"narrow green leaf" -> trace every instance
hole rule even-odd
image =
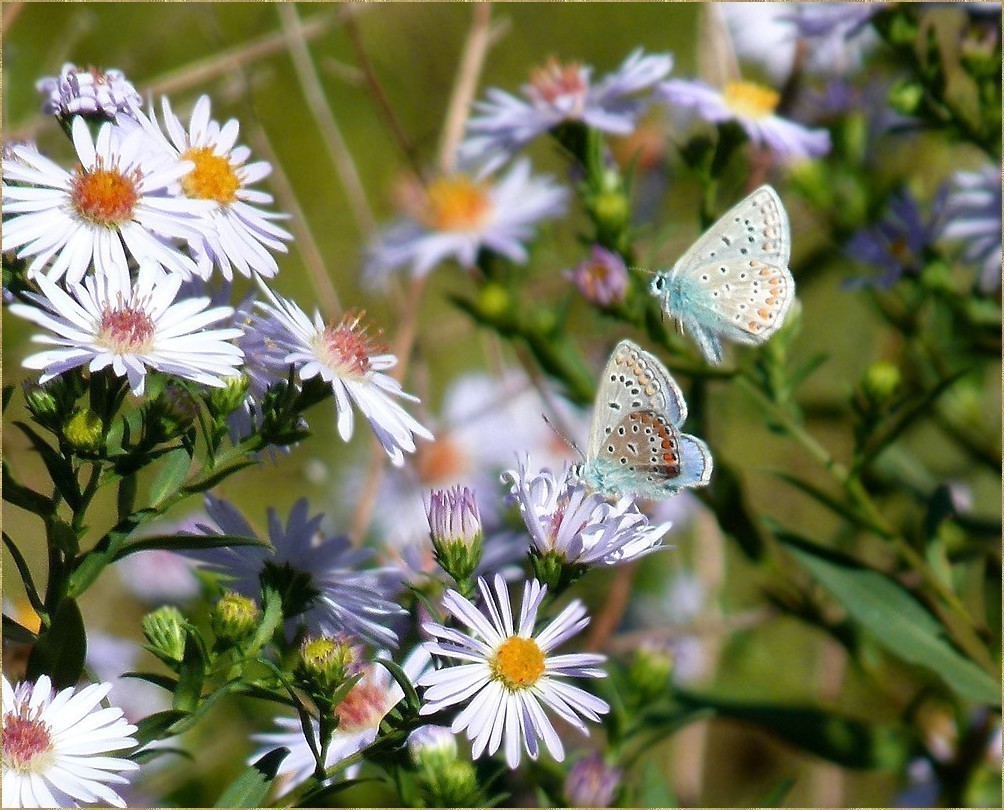
[[[666,781],[665,772],[654,763],[650,761],[644,771],[639,800],[640,807],[654,808],[677,807],[677,801]]]
[[[853,524],[870,528],[870,523],[851,506],[843,502],[838,498],[809,483],[783,471],[774,471],[774,475],[811,497],[816,501]]]
[[[81,495],[78,482],[71,463],[61,455],[27,424],[17,420],[14,424],[25,434],[32,446],[39,454],[48,471],[50,477],[60,494],[71,508],[76,511],[81,503]]]
[[[3,542],[13,559],[26,590],[26,594],[32,607],[37,613],[42,614],[45,608],[37,589],[29,567],[26,560],[20,550],[7,533],[2,533]]]
[[[130,735],[135,738],[140,747],[154,740],[164,739],[173,725],[179,720],[188,716],[187,712],[172,709],[155,713],[140,720],[137,724],[137,731]],[[126,677],[144,677],[130,672]],[[138,751],[129,757],[134,759],[142,752]]]
[[[43,674],[49,675],[56,689],[60,689],[75,685],[82,674],[86,653],[86,633],[81,613],[76,601],[72,599],[65,599],[55,608],[50,626],[45,633],[40,634],[28,660],[27,678],[33,681]]]
[[[417,712],[418,708],[422,705],[413,684],[401,667],[388,659],[379,658],[374,662],[383,666],[388,671],[404,692],[406,704]]]
[[[261,806],[269,790],[281,763],[290,752],[288,748],[278,748],[264,755],[253,764],[244,769],[224,791],[213,807],[219,808],[252,808]]]
[[[9,468],[5,458],[2,464],[2,484],[3,500],[13,505],[37,515],[43,518],[54,513],[55,505],[51,499],[17,482]]]
[[[2,637],[4,642],[12,642],[20,644],[34,644],[37,638],[36,634],[19,623],[6,615],[2,615]]]
[[[783,806],[784,801],[798,780],[794,777],[788,777],[783,779],[766,794],[756,806],[767,808]]]
[[[251,458],[235,462],[226,467],[216,471],[206,477],[196,481],[184,487],[179,491],[187,495],[208,491],[231,475],[247,467],[253,466],[259,463],[257,459]]]
[[[926,610],[909,592],[881,573],[834,560],[833,556],[816,553],[805,544],[797,545],[782,537],[794,557],[834,595],[852,618],[869,630],[875,639],[890,652],[904,660],[934,672],[959,696],[980,703],[999,706],[1001,702],[1000,678],[992,676],[960,653],[949,643],[937,618]]]
[[[262,602],[263,611],[261,620],[253,638],[248,646],[249,654],[256,652],[266,645],[283,622],[282,599],[279,593],[273,588],[264,588]]]
[[[176,552],[193,549],[204,549],[237,546],[267,546],[268,544],[256,538],[234,535],[159,535],[140,539],[122,547],[112,556],[113,563],[133,553],[152,550],[167,550]]]
[[[154,507],[158,506],[164,500],[177,492],[185,481],[191,462],[191,456],[187,449],[182,447],[171,451],[164,457],[163,465],[151,485],[149,500]]]
[[[310,792],[304,796],[296,803],[295,807],[315,807],[326,806],[327,800],[348,789],[367,782],[379,781],[371,777],[366,778],[346,779],[327,785],[322,786]]]

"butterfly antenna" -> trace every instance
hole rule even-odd
[[[632,271],[648,275],[655,275],[657,271],[647,269],[642,267],[636,266],[630,266],[626,268],[628,271]]]
[[[549,419],[547,415],[542,413],[541,415],[543,420],[554,432],[561,439],[585,462],[585,456],[577,445],[558,429],[553,422]]]

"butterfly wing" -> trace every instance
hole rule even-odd
[[[762,186],[736,205],[703,234],[674,266],[668,278],[667,306],[692,333],[701,327],[740,343],[760,344],[780,328],[794,297],[795,283],[787,267],[790,255],[790,226],[783,206],[776,192],[769,186]],[[706,355],[711,359],[712,342],[699,340]]]
[[[671,424],[678,427],[686,419],[687,411],[682,392],[667,370],[658,359],[629,340],[622,340],[615,348],[608,361],[598,387],[589,442],[586,456],[587,460],[595,459],[602,444],[627,415],[631,411],[650,410],[665,415]]]

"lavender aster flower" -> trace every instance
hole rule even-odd
[[[743,128],[752,142],[769,148],[782,158],[797,158],[818,157],[827,153],[831,146],[829,133],[822,129],[810,129],[775,114],[781,96],[773,89],[748,81],[730,81],[722,91],[702,82],[675,79],[661,83],[655,93],[672,106],[694,109],[703,120],[716,124],[733,120]]]
[[[93,67],[83,70],[70,63],[64,63],[59,76],[41,78],[36,84],[37,91],[46,96],[41,109],[44,114],[65,117],[76,115],[92,116],[97,114],[113,121],[118,114],[132,115],[132,109],[142,103],[142,97],[121,71],[114,69],[100,70]]]
[[[985,292],[1001,288],[1002,247],[1001,242],[1001,172],[998,166],[988,165],[975,172],[959,172],[954,175],[951,188],[945,206],[945,222],[940,235],[947,240],[964,240],[965,244],[962,256],[965,261],[979,264],[981,268],[979,287]]]
[[[812,2],[785,4],[789,9],[787,19],[791,21],[799,37],[807,39],[829,39],[833,38],[850,39],[862,33],[872,18],[888,4],[881,2]]]
[[[607,307],[624,300],[628,285],[628,272],[623,260],[619,255],[598,245],[593,245],[589,259],[582,262],[572,270],[566,272],[566,277],[573,281],[583,296],[592,303],[602,307]]]
[[[283,594],[287,633],[291,638],[301,623],[311,635],[331,635],[345,633],[375,644],[396,647],[398,635],[387,626],[391,620],[404,614],[403,608],[388,599],[392,584],[399,580],[391,569],[360,569],[360,565],[371,556],[372,551],[354,548],[346,537],[324,536],[320,529],[323,514],[310,517],[307,501],[301,498],[294,506],[284,527],[276,510],[269,509],[269,535],[271,547],[247,546],[187,551],[188,555],[228,579],[227,588],[248,596],[259,597],[264,586],[271,586]],[[228,534],[255,538],[257,534],[235,506],[207,494],[205,503],[211,524],[198,524],[199,533],[206,535]]]
[[[564,783],[564,793],[570,807],[606,808],[610,806],[620,785],[623,773],[621,769],[606,764],[602,756],[597,752],[593,752],[578,761],[570,768]]]
[[[487,171],[499,166],[537,137],[564,122],[579,121],[592,128],[613,134],[626,135],[633,131],[637,118],[649,104],[643,93],[669,73],[672,67],[672,57],[667,54],[645,56],[638,48],[630,54],[617,70],[593,84],[591,80],[592,68],[573,63],[563,64],[554,59],[532,73],[531,82],[521,88],[523,99],[494,88],[488,91],[488,101],[475,103],[475,113],[468,125],[468,135],[460,150],[461,160],[484,165]]]
[[[856,233],[845,247],[846,254],[859,262],[870,265],[881,271],[878,277],[851,280],[846,285],[851,288],[872,285],[886,289],[900,279],[904,273],[918,273],[922,268],[926,254],[941,231],[942,211],[944,204],[944,195],[940,194],[934,201],[930,215],[925,217],[916,199],[906,191],[891,198],[886,216],[875,224]]]

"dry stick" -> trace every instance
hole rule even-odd
[[[633,579],[637,569],[637,560],[618,568],[601,610],[596,616],[585,644],[585,651],[592,652],[603,649],[619,624],[630,599],[632,591]]]
[[[487,4],[478,4],[474,8],[472,21],[461,58],[458,76],[451,94],[438,163],[442,171],[447,172],[454,166],[447,150],[455,151],[464,130],[469,108],[474,96],[487,52],[494,38],[491,34],[490,21],[491,7]],[[416,337],[421,300],[427,283],[427,275],[412,279],[404,299],[397,339],[393,350],[399,362],[392,372],[395,379],[402,380],[406,372]],[[349,535],[355,544],[361,543],[375,507],[384,469],[382,450],[376,446],[370,462]]]
[[[204,84],[220,76],[228,75],[246,64],[281,52],[286,46],[286,35],[281,32],[276,32],[200,61],[195,62],[185,67],[137,85],[149,95],[168,94],[181,91]],[[334,13],[317,14],[307,22],[302,23],[301,32],[305,39],[313,39],[324,33],[334,24],[344,19],[348,11],[346,7]],[[33,137],[46,124],[51,121],[51,116],[38,116],[11,128],[7,138],[20,139]]]
[[[356,166],[325,95],[306,43],[301,22],[295,4],[282,2],[277,8],[288,48],[299,82],[312,114],[321,132],[330,157],[339,175],[357,225],[364,238],[370,240],[377,235],[376,223]]]
[[[21,2],[4,4],[2,11],[2,22],[0,22],[0,32],[6,35],[16,19],[24,9],[25,3]]]
[[[322,310],[329,318],[336,318],[342,313],[342,306],[332,279],[327,270],[323,256],[309,226],[304,212],[299,203],[292,185],[282,168],[274,149],[263,128],[259,126],[250,130],[250,138],[255,148],[273,167],[271,182],[281,207],[293,215],[289,226],[294,234],[296,246],[302,257],[312,281],[314,290],[318,297]]]

